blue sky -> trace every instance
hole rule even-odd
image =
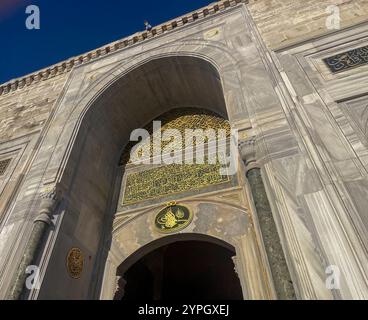
[[[16,78],[76,55],[80,54],[144,29],[143,21],[147,19],[153,26],[209,4],[215,1],[207,0],[144,0],[140,1],[112,0],[0,0],[0,83]],[[41,17],[41,30],[28,30],[25,26],[25,21],[28,16],[25,12],[26,7],[31,4],[39,6]]]

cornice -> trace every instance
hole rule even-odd
[[[7,94],[16,90],[26,87],[44,80],[52,78],[58,75],[66,73],[73,69],[73,67],[78,66],[100,57],[105,56],[117,51],[122,50],[136,44],[169,32],[180,27],[199,21],[209,16],[217,14],[237,5],[240,3],[248,3],[249,0],[223,0],[211,4],[201,9],[197,10],[154,27],[150,32],[147,31],[139,32],[122,39],[81,55],[77,56],[30,74],[26,76],[11,80],[1,85],[0,86],[0,96]]]

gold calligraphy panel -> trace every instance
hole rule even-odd
[[[230,177],[226,176],[220,175],[221,164],[173,164],[146,170],[141,172],[131,173],[127,175],[123,200],[123,205],[128,205],[143,201],[185,192],[199,190],[209,186],[225,183],[230,181]]]
[[[226,137],[229,137],[231,133],[230,123],[224,119],[212,112],[207,110],[194,108],[182,108],[178,109],[175,109],[168,112],[155,119],[155,121],[161,121],[162,126],[161,129],[161,134],[167,130],[174,129],[180,131],[182,137],[185,137],[185,132],[187,129],[196,130],[201,130],[205,131],[209,129],[215,130],[215,137],[220,139],[218,130],[222,130],[226,131]],[[144,141],[140,142],[141,147],[149,147],[151,157],[153,154],[153,130],[152,123],[151,123],[143,128],[150,133],[150,137]],[[130,142],[123,153],[120,162],[123,164],[134,162],[134,155],[132,160],[130,153],[132,149],[138,142]],[[186,145],[185,138],[180,143],[173,145],[173,149],[180,150],[190,147],[190,145]],[[171,141],[162,141],[160,136],[161,144],[161,152],[166,145],[174,143]],[[196,146],[196,140],[194,140],[192,145]]]

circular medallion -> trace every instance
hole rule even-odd
[[[80,278],[83,268],[84,263],[84,259],[82,251],[78,248],[72,248],[69,252],[67,256],[67,269],[69,274],[72,278],[76,279]]]
[[[182,230],[188,226],[192,222],[193,216],[192,212],[186,207],[179,205],[174,204],[168,206],[162,210],[156,215],[155,222],[155,226],[159,232],[164,233],[173,233]]]

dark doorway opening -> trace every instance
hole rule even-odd
[[[182,299],[207,300],[242,300],[243,298],[240,282],[234,268],[232,257],[235,256],[235,252],[229,249],[216,244],[202,241],[180,241],[165,245],[147,254],[131,266],[122,276],[115,299],[130,300],[178,300]]]

